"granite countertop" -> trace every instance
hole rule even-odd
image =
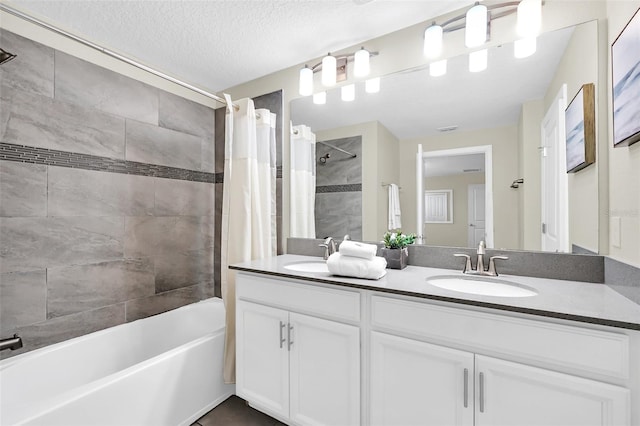
[[[528,297],[503,297],[479,295],[446,290],[427,283],[427,278],[444,275],[451,276],[457,275],[464,276],[460,271],[427,267],[409,266],[402,270],[388,269],[386,275],[378,280],[369,280],[336,276],[325,273],[297,272],[286,269],[285,265],[298,262],[321,261],[323,258],[288,254],[239,264],[231,265],[230,269],[318,283],[322,283],[417,297],[465,305],[469,305],[602,325],[635,330],[640,330],[640,306],[605,285],[580,282],[509,275],[501,275],[497,278],[533,288],[539,294]]]

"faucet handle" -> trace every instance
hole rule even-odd
[[[460,253],[455,253],[454,256],[457,257],[465,257],[466,259],[465,265],[463,271],[461,272],[465,273],[470,270],[472,270],[471,262],[471,258],[469,255]]]
[[[494,256],[490,257],[489,263],[489,267],[488,271],[489,275],[496,276],[498,276],[497,269],[496,271],[495,264],[495,259],[505,260],[509,260],[507,256],[495,255],[497,256]]]

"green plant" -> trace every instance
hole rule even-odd
[[[410,244],[413,244],[415,240],[415,234],[402,234],[402,231],[399,230],[395,232],[388,231],[384,234],[382,242],[386,248],[394,249],[398,249],[403,248]]]

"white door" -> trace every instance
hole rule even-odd
[[[377,332],[371,332],[371,424],[392,426],[427,425],[473,425],[473,354],[440,346]]]
[[[470,184],[468,188],[468,247],[477,247],[483,239],[486,243],[485,219],[486,215],[485,202],[485,184]]]
[[[476,355],[476,426],[541,426],[591,426],[628,425],[630,421],[629,390],[616,386],[542,369],[488,357]]]
[[[343,426],[360,424],[360,339],[359,327],[344,324],[290,312],[290,345],[291,420],[298,424],[311,425],[339,425]]]
[[[566,170],[565,135],[565,117],[564,112],[566,104],[566,85],[560,92],[545,115],[541,127],[542,144],[541,149],[541,174],[542,178],[541,187],[541,222],[540,226],[542,251],[568,252],[568,183]]]
[[[237,301],[236,314],[236,391],[237,395],[266,411],[285,417],[289,417],[289,354],[287,344],[287,336],[288,312],[278,309],[243,301]]]

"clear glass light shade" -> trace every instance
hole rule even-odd
[[[521,39],[514,42],[514,54],[515,58],[525,58],[532,55],[536,52],[537,46],[537,37],[530,37],[528,38]]]
[[[310,96],[313,92],[313,73],[312,69],[311,69],[306,66],[300,70],[299,77],[299,94],[302,96]]]
[[[530,37],[537,36],[539,33],[541,25],[542,0],[522,0],[517,7],[517,32],[520,37]]]
[[[315,93],[313,96],[313,103],[315,104],[322,105],[326,104],[326,97],[327,99],[326,91],[322,91],[322,92]]]
[[[465,39],[465,45],[470,48],[479,46],[485,43],[487,38],[487,20],[488,16],[487,7],[483,5],[477,4],[467,11],[466,16]]]
[[[469,72],[479,72],[484,70],[487,68],[488,58],[488,50],[485,49],[469,53]]]
[[[432,59],[439,57],[442,52],[443,38],[443,27],[434,24],[426,29],[424,35],[424,54],[427,58]]]
[[[368,93],[378,93],[380,90],[380,78],[379,77],[375,78],[369,79],[365,81],[365,91]]]
[[[355,84],[350,84],[341,87],[341,100],[347,102],[356,100],[355,99]]]
[[[328,55],[323,58],[322,63],[322,73],[321,80],[323,85],[328,87],[336,85],[337,67],[337,62],[336,58],[330,55]]]
[[[430,76],[435,77],[437,77],[445,75],[447,71],[447,61],[446,59],[431,63],[429,66],[429,70]]]
[[[356,52],[354,56],[354,77],[363,77],[368,75],[370,71],[370,53],[363,48]]]

